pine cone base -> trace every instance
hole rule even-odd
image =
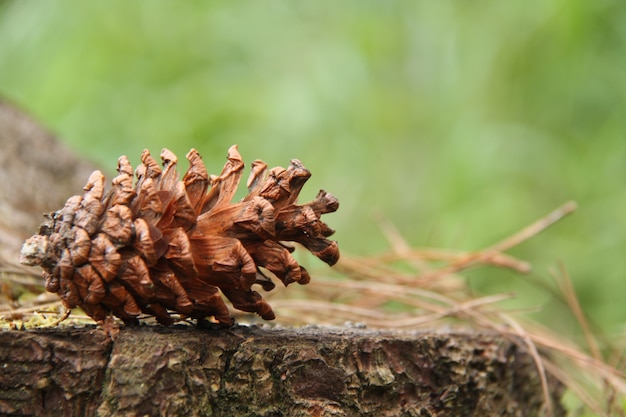
[[[177,316],[200,319],[211,318],[224,325],[231,325],[233,321],[222,294],[239,310],[256,313],[267,321],[275,318],[270,305],[251,287],[258,283],[266,292],[274,288],[273,276],[287,285],[294,282],[305,284],[310,280],[309,274],[291,255],[294,249],[290,242],[299,243],[330,266],[340,258],[337,243],[327,238],[335,232],[320,220],[321,215],[338,210],[338,200],[322,190],[312,202],[297,205],[298,194],[311,174],[298,160],[293,160],[287,169],[276,167],[269,170],[263,161],[254,161],[248,182],[248,194],[238,203],[231,202],[241,178],[244,165],[235,145],[229,149],[228,160],[219,176],[209,176],[198,152],[193,149],[187,154],[190,166],[181,180],[177,171],[177,157],[166,148],[161,152],[162,166],[145,149],[135,173],[136,180],[133,185],[133,169],[125,155],[118,159],[118,174],[112,181],[112,187],[105,192],[105,179],[101,171],[94,171],[86,184],[83,195],[70,197],[63,208],[46,215],[39,232],[24,243],[21,254],[21,263],[41,266],[47,291],[57,293],[67,309],[78,307],[95,320],[101,323],[110,313],[128,323],[136,323],[142,315],[154,316],[161,324],[171,324]]]

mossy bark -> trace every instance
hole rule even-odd
[[[102,330],[92,327],[0,332],[0,364],[3,374],[0,384],[0,414],[15,416],[45,415],[50,416],[176,415],[197,416],[539,416],[544,400],[537,370],[529,354],[517,343],[494,334],[453,331],[398,332],[343,328],[277,329],[239,326],[228,330],[199,329],[189,326],[161,327],[124,327],[112,340]],[[552,382],[551,394],[556,416],[564,414],[559,402],[562,387]]]

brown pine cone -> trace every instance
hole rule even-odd
[[[286,242],[298,242],[331,266],[340,258],[337,243],[326,239],[335,232],[320,220],[321,215],[338,210],[338,199],[322,190],[313,201],[303,205],[296,205],[297,196],[311,173],[297,160],[293,160],[287,169],[277,167],[267,171],[267,165],[259,160],[253,162],[248,184],[249,193],[240,203],[231,203],[245,166],[235,146],[229,148],[228,159],[220,176],[209,176],[198,152],[193,149],[186,155],[191,165],[181,181],[176,170],[177,157],[166,148],[161,152],[162,168],[145,149],[135,173],[137,178],[134,187],[132,166],[124,155],[118,161],[118,176],[112,180],[112,188],[105,193],[105,178],[99,170],[92,173],[82,195],[70,197],[63,208],[47,215],[39,233],[26,241],[21,251],[21,263],[42,266],[47,291],[57,293],[67,308],[79,307],[99,323],[110,313],[129,323],[135,323],[142,313],[154,316],[162,324],[172,324],[172,313],[198,319],[213,317],[221,324],[230,325],[233,321],[219,292],[224,294],[237,309],[258,314],[267,321],[275,318],[273,311],[260,294],[250,288],[257,283],[266,291],[275,287],[268,275],[277,277],[286,285],[293,282],[306,284],[310,278],[308,273],[290,254],[295,249]]]

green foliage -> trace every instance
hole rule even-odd
[[[343,207],[330,219],[344,253],[371,253],[387,248],[376,220],[381,214],[395,224],[411,244],[474,250],[500,239],[572,198],[580,204],[578,213],[513,251],[533,263],[539,281],[559,259],[565,263],[592,318],[609,330],[619,330],[626,318],[624,305],[626,260],[626,140],[626,64],[623,2],[570,0],[507,2],[358,1],[166,2],[117,0],[104,2],[65,1],[49,2],[8,1],[0,4],[0,93],[34,114],[76,150],[112,171],[117,157],[125,152],[135,164],[145,146],[157,153],[165,145],[180,155],[195,146],[215,173],[220,170],[229,144],[237,143],[246,162],[259,157],[272,165],[283,165],[298,157],[314,174],[303,195],[310,198],[322,186],[337,195]],[[479,276],[470,275],[473,286],[492,291],[518,289],[523,296],[520,305],[543,304],[545,320],[560,323],[564,310],[540,289],[506,273],[481,271]]]

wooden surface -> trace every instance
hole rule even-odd
[[[24,239],[36,233],[45,213],[63,206],[66,198],[81,191],[93,165],[78,158],[65,146],[27,115],[0,98],[0,257],[17,262],[20,247]]]
[[[189,326],[142,326],[122,328],[113,341],[102,330],[92,327],[0,332],[0,414],[16,416],[149,415],[223,416],[536,416],[544,401],[537,371],[531,358],[520,346],[497,335],[449,331],[395,332],[345,328],[278,329],[240,326],[230,329],[201,329]],[[563,414],[559,404],[561,388],[555,384],[550,388],[557,415]]]

